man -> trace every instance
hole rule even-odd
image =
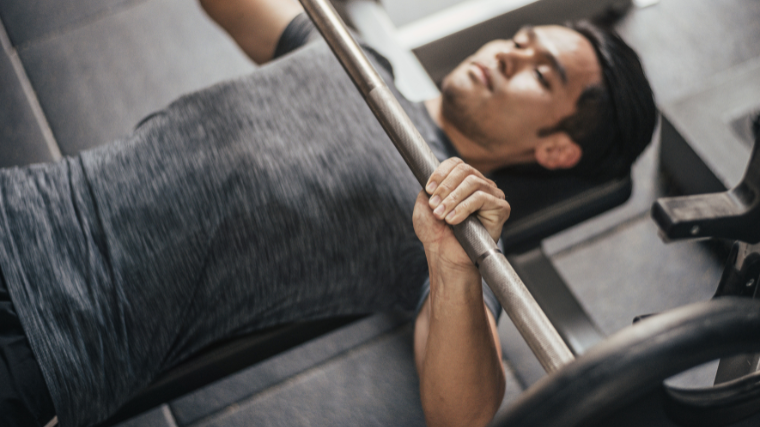
[[[635,53],[619,38],[582,23],[571,28],[559,27],[522,28],[511,40],[498,40],[488,43],[449,74],[442,83],[442,96],[424,103],[430,115],[447,136],[463,163],[457,159],[445,161],[427,185],[429,200],[420,193],[415,208],[415,231],[425,247],[430,273],[430,298],[426,298],[415,323],[415,358],[421,381],[421,397],[428,425],[486,425],[497,410],[504,392],[504,378],[496,322],[497,310],[484,309],[479,274],[441,220],[455,225],[475,211],[497,241],[505,210],[498,201],[505,196],[481,174],[505,167],[535,162],[547,170],[569,170],[576,174],[603,179],[628,173],[630,166],[650,140],[655,120],[655,108],[651,92]],[[295,2],[283,5],[267,24],[272,27],[250,26],[253,16],[268,16],[266,2],[200,0],[206,11],[225,29],[254,61],[262,64],[270,59],[279,35],[302,10]],[[270,46],[257,42],[268,34]],[[489,290],[492,306],[498,306]]]
[[[442,98],[420,105],[400,101],[440,159],[461,155],[442,163],[421,194],[409,172],[327,48],[318,43],[293,51],[315,35],[297,4],[275,0],[205,1],[201,2],[209,15],[222,25],[250,57],[260,63],[279,58],[252,75],[181,98],[166,109],[144,120],[130,138],[55,164],[0,171],[0,308],[14,329],[0,334],[13,337],[13,347],[27,354],[0,369],[9,378],[1,404],[14,401],[17,414],[1,413],[15,421],[43,425],[56,413],[62,426],[90,425],[106,417],[159,374],[217,339],[291,320],[414,307],[429,269],[430,297],[425,299],[415,325],[415,356],[420,375],[423,407],[429,424],[487,424],[502,398],[504,381],[495,326],[498,307],[447,228],[475,212],[496,240],[509,211],[502,192],[482,174],[507,165],[536,161],[545,168],[601,177],[624,173],[652,135],[654,104],[635,55],[612,38],[594,47],[595,29],[578,27],[588,35],[558,27],[525,28],[512,40],[488,44],[445,79]],[[392,80],[383,57],[367,51],[386,81]],[[408,220],[414,206],[414,232]],[[615,120],[602,120],[611,109]]]

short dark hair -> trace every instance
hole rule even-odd
[[[592,44],[602,71],[604,83],[586,88],[579,97],[574,114],[563,119],[556,125],[539,131],[540,137],[564,131],[583,151],[580,162],[568,171],[572,174],[602,180],[624,176],[629,173],[631,166],[651,140],[657,120],[657,111],[652,91],[637,54],[614,30],[597,26],[587,21],[578,21],[566,26],[578,32]]]

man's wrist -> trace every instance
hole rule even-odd
[[[434,268],[444,270],[450,273],[459,274],[460,272],[477,271],[477,268],[461,246],[453,247],[450,245],[433,244],[425,244],[424,248],[431,270]]]
[[[462,261],[463,260],[452,261],[443,256],[434,257],[428,256],[431,288],[431,293],[441,293],[456,298],[468,298],[475,295],[479,296],[483,293],[480,284],[482,279],[478,270],[470,260]]]

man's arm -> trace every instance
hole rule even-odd
[[[280,37],[287,26],[303,9],[296,0],[200,0],[201,5],[208,15],[224,29],[250,58],[258,64],[262,64],[271,60]]]
[[[484,426],[490,421],[501,403],[505,387],[505,379],[496,323],[483,301],[480,274],[456,240],[448,224],[458,224],[473,212],[478,212],[478,217],[496,241],[510,209],[500,190],[476,170],[457,159],[449,159],[441,164],[428,183],[429,199],[424,191],[419,194],[414,213],[414,228],[425,248],[430,274],[430,295],[419,314],[415,326],[415,359],[420,379],[420,391],[423,408],[428,426]],[[431,189],[431,181],[437,184]]]

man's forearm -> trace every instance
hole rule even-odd
[[[421,382],[421,397],[428,424],[432,426],[453,425],[487,425],[498,408],[504,393],[505,377],[494,335],[495,323],[487,313],[483,300],[479,274],[473,269],[443,273],[431,264],[431,294],[417,326],[420,330],[414,333],[427,333],[427,339],[416,346],[418,368]],[[429,260],[438,258],[428,255]]]
[[[200,0],[201,5],[208,15],[230,34],[230,35],[246,54],[257,63],[262,64],[272,59],[277,44],[282,33],[293,18],[303,10],[298,0]]]

